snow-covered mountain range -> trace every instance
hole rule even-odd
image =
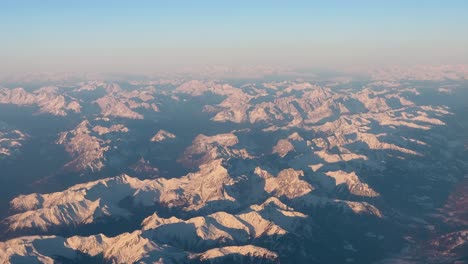
[[[17,178],[9,185],[6,177],[0,182],[6,194],[0,208],[0,263],[240,263],[361,263],[409,261],[445,262],[466,259],[467,237],[466,191],[468,172],[467,121],[468,83],[461,71],[428,76],[411,71],[398,79],[396,69],[387,72],[373,71],[369,79],[337,81],[337,77],[329,80],[188,80],[184,79],[127,81],[87,80],[65,84],[57,80],[37,87],[4,84],[0,91],[0,164],[5,173]]]

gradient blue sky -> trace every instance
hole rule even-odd
[[[0,0],[0,70],[4,72],[39,71],[145,71],[202,65],[287,65],[291,66],[330,67],[375,64],[468,63],[468,0],[424,1],[375,0],[363,1],[273,1],[176,1],[98,1],[46,1]]]

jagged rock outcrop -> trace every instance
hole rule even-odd
[[[158,244],[147,238],[138,231],[130,233],[125,233],[116,237],[107,237],[103,235],[98,235],[87,237],[73,237],[67,238],[52,236],[36,236],[16,238],[5,242],[0,242],[0,261],[3,263],[40,263],[51,264],[59,261],[84,262],[82,263],[95,262],[124,263],[158,263],[175,264],[204,262],[215,263],[221,263],[228,259],[238,260],[242,261],[245,258],[249,260],[256,259],[265,263],[274,263],[278,258],[278,254],[267,249],[252,245],[236,246],[229,246],[218,248],[213,248],[201,253],[186,252],[171,246]]]
[[[115,132],[120,132],[125,133],[129,131],[128,128],[121,124],[117,124],[109,127],[106,127],[98,125],[94,127],[93,126],[93,131],[97,133],[99,134],[97,135],[102,135]]]
[[[250,156],[246,149],[237,149],[233,147],[239,142],[237,136],[232,133],[227,133],[225,134],[219,134],[212,136],[199,135],[193,140],[192,145],[185,150],[182,156],[178,161],[188,167],[194,167],[212,160],[219,158],[228,158],[232,157],[249,158]]]
[[[285,205],[276,198],[270,198],[261,205],[254,205],[238,214],[234,215],[223,212],[217,212],[213,214],[192,218],[188,220],[183,220],[173,217],[167,219],[162,218],[155,214],[145,219],[142,224],[144,230],[159,242],[165,243],[188,249],[205,248],[213,247],[219,245],[246,244],[252,239],[258,239],[284,235],[287,233],[294,233],[296,228],[307,216],[299,212],[295,212],[290,208]]]
[[[368,184],[362,183],[358,177],[355,172],[348,173],[341,170],[337,171],[329,171],[325,173],[325,174],[333,179],[334,183],[330,184],[339,188],[345,187],[347,191],[351,194],[359,196],[375,197],[380,195],[372,189]]]
[[[463,100],[455,97],[465,83],[449,81],[463,79],[463,70],[449,73],[443,67],[426,69],[437,74],[434,87],[422,88],[428,78],[421,70],[407,70],[405,82],[394,72],[385,73],[373,72],[370,81],[360,78],[358,83],[347,75],[324,81],[320,75],[303,79],[318,82],[288,81],[260,82],[256,80],[223,81],[191,80],[179,78],[130,80],[109,82],[102,80],[70,82],[35,88],[0,89],[0,103],[36,108],[37,113],[50,113],[36,118],[51,129],[17,125],[21,131],[0,122],[0,160],[9,174],[19,166],[31,166],[30,155],[23,155],[24,160],[7,158],[23,150],[31,151],[25,141],[40,139],[41,146],[52,142],[49,131],[62,131],[54,142],[63,146],[71,157],[64,170],[47,171],[51,162],[40,167],[28,187],[51,193],[7,192],[6,196],[13,197],[0,225],[0,263],[43,262],[175,263],[278,262],[290,258],[299,263],[346,262],[369,263],[400,250],[405,241],[411,241],[410,253],[431,255],[427,260],[443,263],[457,259],[467,247],[465,189],[448,194],[450,187],[458,185],[466,170],[466,143],[459,136],[465,134],[464,122],[457,119],[464,106],[449,107],[434,103],[434,94],[445,102]],[[39,153],[53,154],[57,146],[44,146]],[[19,237],[40,234],[48,236]],[[417,241],[421,233],[425,241]],[[19,107],[0,106],[7,109]]]
[[[0,263],[38,263],[51,264],[56,263],[54,257],[60,256],[71,259],[76,259],[76,252],[64,245],[66,240],[65,238],[52,236],[32,236],[28,237],[23,237],[17,238],[3,242],[0,242]]]
[[[205,93],[210,92],[214,94],[225,95],[238,94],[241,90],[232,86],[228,84],[222,84],[211,81],[192,80],[182,84],[175,89],[175,92],[180,93],[189,94],[193,96],[199,96]]]
[[[19,130],[13,128],[4,122],[0,122],[0,158],[7,156],[11,156],[19,153],[23,142],[27,139],[27,135]]]
[[[79,171],[88,169],[92,171],[101,170],[104,166],[105,156],[104,158],[104,153],[109,150],[108,142],[104,140],[91,135],[90,126],[89,121],[84,120],[76,128],[70,131],[61,133],[58,140],[55,142],[58,144],[64,145],[65,149],[71,156],[72,160],[65,165],[65,167],[75,171]]]
[[[28,105],[36,105],[39,109],[39,113],[46,113],[58,116],[66,116],[68,112],[72,112],[79,113],[81,110],[81,105],[74,99],[70,97],[66,98],[64,95],[60,94],[57,87],[49,86],[51,87],[43,87],[30,93],[21,88],[8,89],[6,88],[0,89],[0,104],[12,104],[21,106]]]
[[[126,218],[132,214],[126,209],[122,208],[118,205],[124,198],[131,197],[135,206],[153,206],[157,204],[171,208],[179,208],[186,211],[214,211],[220,208],[226,208],[227,204],[218,203],[223,201],[236,206],[234,197],[229,195],[226,188],[235,182],[222,165],[220,160],[215,160],[201,166],[198,172],[189,174],[181,178],[166,179],[162,178],[151,180],[141,180],[124,175],[83,184],[76,185],[62,192],[47,194],[33,194],[19,196],[11,201],[11,208],[18,213],[7,218],[3,221],[11,232],[18,230],[32,230],[37,229],[45,231],[53,227],[76,226],[89,224],[107,218],[111,219]]]
[[[126,118],[133,119],[143,119],[143,115],[140,114],[130,109],[125,103],[111,95],[107,95],[107,96],[102,97],[95,101],[97,103],[101,110],[101,114],[105,117],[109,117],[109,116]]]
[[[141,178],[141,177],[146,178],[153,178],[158,176],[159,174],[159,169],[155,167],[152,166],[149,161],[144,159],[145,158],[140,158],[137,162],[130,167],[130,168],[134,174]]]
[[[137,109],[151,110],[154,112],[159,112],[159,108],[154,96],[155,91],[154,87],[147,87],[130,91],[124,90],[116,83],[109,84],[102,84],[107,94],[94,101],[101,110],[101,115],[105,117],[116,117],[132,119],[142,119],[145,117],[140,113],[133,110]]]
[[[149,140],[152,142],[159,142],[170,139],[175,139],[176,137],[177,136],[167,131],[161,129]]]
[[[258,167],[255,170],[255,174],[259,175],[265,181],[264,188],[265,191],[277,197],[281,197],[284,196],[290,199],[296,198],[312,192],[314,189],[310,184],[302,179],[305,174],[301,171],[297,171],[293,169],[286,169],[279,172],[277,176],[274,176]]]
[[[107,160],[106,155],[105,155],[116,143],[121,141],[121,134],[129,132],[128,128],[121,124],[110,125],[109,127],[100,125],[93,126],[88,120],[85,120],[80,123],[72,130],[60,133],[58,138],[55,143],[58,144],[63,145],[65,149],[71,156],[72,160],[65,164],[65,168],[76,172],[91,171],[91,172],[98,171],[103,169]]]
[[[304,141],[304,139],[296,132],[292,134],[286,139],[280,139],[277,143],[273,148],[273,153],[277,153],[280,157],[284,157],[285,156],[290,152],[295,150],[293,143],[290,142],[293,141]]]
[[[231,259],[235,261],[242,261],[244,257],[248,257],[252,262],[260,261],[263,263],[274,263],[279,259],[278,254],[267,249],[251,245],[245,246],[229,246],[220,248],[210,249],[205,252],[200,254],[195,254],[191,256],[196,256],[202,261],[208,261],[211,263],[224,263],[226,259]]]
[[[10,89],[4,88],[0,90],[0,102],[3,104],[27,105],[31,105],[35,103],[36,99],[34,95],[25,91],[23,88],[18,88]]]
[[[5,242],[0,242],[0,258],[3,262],[26,259],[32,259],[46,263],[55,263],[52,257],[60,257],[71,260],[78,260],[84,256],[91,258],[101,257],[105,260],[114,263],[130,263],[162,260],[166,263],[181,263],[192,260],[213,260],[220,261],[224,258],[233,257],[239,258],[246,257],[273,260],[278,258],[277,254],[264,248],[248,244],[253,238],[258,239],[284,235],[289,232],[293,232],[306,216],[301,213],[295,212],[275,198],[271,198],[260,205],[255,205],[237,215],[231,215],[224,212],[219,212],[203,217],[197,217],[187,220],[182,220],[174,217],[166,219],[154,214],[143,221],[141,230],[130,233],[124,233],[115,237],[109,237],[102,235],[97,235],[86,237],[75,236],[66,239],[61,237],[49,236],[42,237],[36,236],[16,238]],[[200,248],[207,251],[200,253],[191,253],[191,251],[200,252]],[[233,246],[233,242],[241,245]],[[218,245],[227,245],[222,248]]]
[[[165,245],[159,245],[141,236],[139,231],[131,233],[125,233],[119,236],[110,238],[102,235],[98,235],[89,237],[72,237],[67,239],[60,237],[53,236],[43,237],[36,236],[13,239],[5,242],[0,242],[0,260],[3,263],[55,263],[59,260],[77,261],[86,263],[89,261],[116,263],[133,263],[137,262],[148,263],[184,263],[187,259],[188,253],[176,249]]]
[[[328,210],[332,212],[336,212],[338,216],[339,215],[353,214],[370,216],[380,218],[383,216],[382,212],[376,207],[369,203],[365,202],[347,201],[349,200],[332,199],[325,197],[317,196],[313,194],[307,194],[299,197],[292,202],[292,207],[300,211],[313,211],[319,209],[324,210]]]

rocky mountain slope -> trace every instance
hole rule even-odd
[[[1,166],[31,166],[32,183],[39,191],[24,194],[18,186],[6,209],[0,207],[6,217],[0,221],[0,263],[294,263],[389,263],[408,260],[418,263],[440,263],[466,259],[466,232],[465,187],[468,168],[466,131],[467,123],[462,115],[466,83],[458,71],[450,76],[443,67],[443,73],[426,75],[411,71],[397,78],[400,71],[374,72],[367,81],[303,80],[147,80],[122,82],[98,80],[82,81],[66,86],[55,84],[33,88],[10,87],[0,89],[0,106],[41,115],[54,129],[39,138],[63,150],[64,162],[36,171],[22,153],[22,142],[34,142],[38,129],[33,126],[0,122],[0,156],[16,156]],[[444,88],[448,81],[452,85],[449,94]],[[54,155],[45,148],[39,152]]]
[[[0,121],[0,159],[3,156],[11,156],[20,151],[22,144],[27,138],[26,134],[10,126],[6,123]]]

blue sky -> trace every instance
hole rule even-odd
[[[42,1],[0,0],[0,71],[75,70],[82,71],[139,71],[201,65],[255,65],[259,64],[321,67],[333,67],[374,64],[468,63],[468,1],[449,0],[445,1],[346,1],[180,1],[176,0],[170,1]]]

